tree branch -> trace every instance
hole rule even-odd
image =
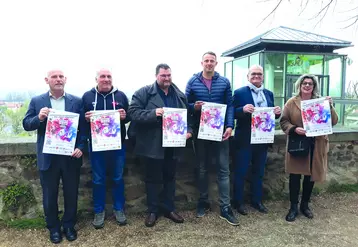
[[[300,10],[299,16],[305,11],[309,2],[309,0],[306,0],[306,2],[303,8],[301,8],[301,12]],[[301,7],[302,7],[303,0],[301,0]]]
[[[335,10],[339,2],[338,1],[339,0],[331,0],[327,1],[325,0],[321,0],[321,7],[317,13],[315,15],[308,19],[309,21],[316,20],[318,20],[317,21],[314,26],[315,27],[319,24],[326,18],[328,11],[332,10],[332,12],[335,12]],[[358,11],[358,6],[356,6],[356,7],[340,13],[345,13],[349,12],[353,14],[353,16],[343,21],[344,22],[349,22],[349,24],[342,28],[345,29],[349,28],[355,25],[357,25],[357,30],[358,28],[358,14],[354,15]],[[275,13],[279,8],[282,4],[283,0],[276,0],[277,3],[270,13],[263,18],[263,20],[257,25],[259,26],[264,22],[270,17],[275,15]],[[301,16],[303,13],[308,7],[309,3],[311,3],[314,1],[306,0],[301,0],[300,6],[301,6],[298,16]],[[272,0],[260,0],[257,2],[262,3],[272,2]],[[287,2],[291,3],[293,1],[287,0]],[[353,10],[355,13],[352,13]]]
[[[347,21],[352,20],[350,19],[354,19],[352,23],[342,28],[345,29],[351,27],[357,23],[358,23],[358,15],[357,15],[355,16],[354,16],[346,20]]]
[[[314,26],[315,29],[319,23],[320,24],[327,14],[328,11],[331,5],[334,0],[330,0],[330,2],[323,8],[321,10],[316,16],[308,20],[316,19],[320,14],[321,14],[323,10],[325,10],[319,21],[317,22],[316,23]]]
[[[260,22],[258,26],[259,26],[269,17],[275,13],[278,8],[281,4],[283,0],[279,0],[277,4],[273,10]]]
[[[336,1],[334,0],[330,0],[329,2],[325,7],[321,8],[321,10],[313,17],[308,20],[311,20],[316,19],[324,10],[325,12],[324,11],[324,16],[325,16],[333,1]]]

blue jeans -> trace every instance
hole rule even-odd
[[[260,203],[262,200],[262,192],[263,178],[265,169],[267,154],[268,144],[253,144],[245,147],[241,147],[236,151],[235,164],[235,180],[234,184],[235,188],[234,199],[235,203],[242,204],[244,203],[244,187],[247,171],[250,163],[252,163],[252,167],[251,188],[252,194],[251,203]]]
[[[91,159],[93,182],[93,194],[94,210],[95,214],[103,212],[105,208],[106,188],[106,173],[108,173],[110,177],[112,184],[112,191],[113,209],[117,211],[123,210],[125,201],[124,192],[124,188],[123,171],[125,163],[125,148],[123,145],[121,150],[104,151],[94,152],[90,152]]]
[[[220,142],[197,139],[195,142],[196,153],[198,161],[198,178],[199,200],[198,204],[208,203],[208,166],[212,164],[212,158],[215,157],[215,166],[217,173],[217,181],[219,193],[219,202],[221,209],[226,208],[230,206],[230,179],[229,156],[229,141]]]

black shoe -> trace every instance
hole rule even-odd
[[[237,212],[242,215],[246,215],[248,214],[247,209],[244,204],[238,204],[236,208]]]
[[[301,202],[300,209],[301,213],[306,217],[310,219],[312,219],[314,217],[312,212],[308,206],[308,202]]]
[[[287,215],[286,216],[286,221],[291,222],[295,221],[295,220],[298,215],[298,209],[297,204],[292,204],[290,209]]]
[[[235,216],[231,208],[229,206],[228,208],[222,209],[221,210],[220,218],[226,220],[230,225],[237,226],[239,225],[239,221],[238,220]]]
[[[77,234],[76,230],[72,227],[73,228],[64,228],[63,231],[67,240],[69,241],[73,241],[77,239]]]
[[[58,231],[54,231],[56,232],[50,232],[50,241],[55,244],[57,244],[61,242],[62,240],[62,234]]]
[[[268,209],[260,202],[261,203],[252,203],[251,206],[260,212],[266,214],[268,213]]]
[[[149,213],[146,218],[145,221],[145,226],[149,227],[153,227],[156,224],[157,216],[155,213]]]
[[[174,212],[171,212],[167,214],[165,214],[165,217],[171,220],[176,223],[182,223],[184,222],[184,218],[177,213],[173,211]]]

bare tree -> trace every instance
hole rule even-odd
[[[358,80],[355,81],[351,80],[353,81],[349,81],[346,87],[346,98],[353,99],[358,99]]]
[[[358,28],[358,2],[353,0],[349,1],[335,0],[300,0],[300,8],[298,12],[298,16],[300,16],[309,8],[314,5],[314,8],[317,8],[317,4],[321,5],[318,10],[308,19],[314,21],[316,26],[321,23],[329,12],[335,13],[342,17],[343,17],[342,22],[342,28],[349,28],[355,26]],[[290,3],[288,4],[293,4],[293,1],[289,0],[261,0],[260,3],[276,2],[273,8],[263,19],[260,24],[266,21],[269,17],[273,17],[283,4],[285,2]],[[342,11],[336,12],[337,7],[341,7]]]

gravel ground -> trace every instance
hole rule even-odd
[[[358,194],[353,193],[349,194],[329,194],[313,198],[312,207],[315,217],[312,221],[300,215],[295,223],[289,223],[284,220],[289,203],[280,201],[265,203],[271,212],[266,215],[261,214],[250,208],[249,216],[240,216],[240,226],[234,227],[229,225],[218,217],[217,209],[200,219],[196,218],[193,211],[180,212],[185,218],[184,224],[175,224],[162,216],[155,227],[147,229],[144,225],[144,215],[126,215],[129,219],[129,225],[122,227],[116,225],[113,218],[107,219],[104,229],[98,230],[92,229],[90,217],[81,219],[77,227],[79,231],[79,236],[77,240],[71,243],[65,240],[57,246],[129,246],[133,247],[146,246],[172,246],[189,247],[203,246],[207,247],[212,246],[310,246],[318,247],[340,246],[358,246]],[[47,230],[28,229],[24,230],[5,228],[0,228],[0,246],[33,246],[51,246],[48,236]]]

